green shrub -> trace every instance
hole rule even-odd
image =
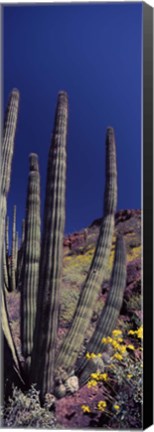
[[[23,427],[36,428],[40,428],[49,429],[55,427],[55,418],[54,413],[45,407],[41,407],[39,399],[39,393],[33,385],[30,390],[25,394],[20,390],[15,387],[13,390],[12,397],[10,397],[8,403],[4,408],[2,414],[3,419],[2,422],[2,427],[15,428]]]

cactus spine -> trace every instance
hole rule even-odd
[[[40,179],[38,162],[38,158],[36,154],[30,154],[29,160],[30,164],[28,183],[25,224],[25,238],[23,262],[21,297],[21,335],[22,353],[25,358],[27,368],[30,368],[31,355],[33,344],[33,336],[35,323],[38,282],[39,272],[40,250]]]
[[[110,335],[112,331],[115,327],[116,323],[122,304],[123,299],[123,295],[126,283],[126,253],[124,241],[122,237],[118,236],[116,244],[116,248],[115,255],[113,271],[112,273],[111,288],[108,295],[106,303],[101,313],[97,323],[96,328],[86,348],[86,351],[91,353],[93,352],[97,354],[104,351],[105,346],[102,342],[102,338]],[[80,377],[80,386],[85,384],[89,377],[88,365],[88,361],[85,357],[80,359],[76,367],[76,372]]]
[[[32,382],[37,382],[39,388],[42,394],[52,391],[54,378],[55,356],[55,348],[58,324],[59,304],[59,290],[61,281],[62,263],[63,243],[65,216],[65,197],[66,175],[66,139],[67,131],[68,103],[67,94],[64,92],[60,92],[58,98],[56,114],[51,146],[49,152],[47,175],[44,219],[43,238],[41,252],[38,298],[36,322],[36,327],[34,337],[34,346],[32,358],[32,367],[31,378]]]
[[[110,251],[114,226],[114,214],[116,209],[117,197],[117,180],[116,157],[116,151],[114,133],[113,128],[108,128],[106,140],[106,184],[104,208],[105,216],[102,221],[100,232],[96,247],[95,253],[91,264],[90,269],[82,289],[74,315],[71,327],[68,332],[62,344],[56,363],[56,368],[62,365],[65,365],[66,370],[70,371],[74,366],[79,350],[84,338],[84,334],[89,324],[93,312],[93,308],[103,279],[106,266]]]

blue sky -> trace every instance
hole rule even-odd
[[[117,148],[118,172],[118,209],[133,208],[141,208],[141,75],[142,35],[142,3],[98,3],[96,4],[85,4],[5,6],[3,10],[4,34],[3,41],[4,59],[3,63],[4,85],[4,107],[6,107],[9,93],[13,87],[18,87],[21,96],[10,192],[8,206],[8,213],[12,218],[13,204],[17,204],[17,212],[18,230],[20,230],[21,221],[24,216],[28,173],[28,156],[30,152],[38,153],[40,162],[41,182],[41,199],[43,208],[46,175],[47,159],[53,125],[57,94],[59,90],[67,90],[69,98],[69,114],[68,139],[66,214],[66,232],[72,232],[83,228],[102,215],[105,177],[105,142],[106,128],[112,125],[115,129]]]

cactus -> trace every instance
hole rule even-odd
[[[2,144],[2,153],[1,176],[1,198],[0,202],[1,206],[1,213],[0,236],[1,245],[0,252],[2,257],[2,251],[4,239],[5,227],[5,222],[7,210],[7,202],[6,202],[9,189],[10,185],[10,181],[12,161],[14,145],[14,141],[17,121],[19,101],[19,94],[18,90],[14,89],[11,94],[10,97],[6,114],[4,124],[4,128]]]
[[[112,331],[115,327],[117,319],[119,315],[122,304],[124,291],[126,283],[126,254],[124,241],[122,237],[118,235],[116,246],[114,265],[112,274],[111,289],[110,289],[106,303],[101,313],[95,330],[92,337],[87,345],[86,350],[88,352],[97,354],[103,352],[106,346],[102,343],[102,338],[110,335]],[[89,371],[87,367],[88,361],[85,357],[80,359],[76,366],[76,372],[80,379],[80,386],[85,384],[89,376]]]
[[[22,222],[22,229],[21,240],[20,247],[18,251],[17,262],[17,267],[16,282],[16,286],[19,291],[22,281],[22,276],[23,264],[24,248],[25,230],[25,219],[23,219]]]
[[[4,128],[2,146],[2,153],[1,176],[1,185],[0,208],[1,212],[0,235],[0,261],[2,258],[3,249],[4,241],[5,229],[5,225],[7,209],[7,198],[9,190],[10,185],[10,181],[12,162],[14,143],[18,112],[19,100],[19,93],[16,89],[12,91],[9,100],[8,107],[6,113],[4,124]],[[10,327],[9,322],[5,297],[5,289],[2,285],[1,300],[1,312],[2,328],[4,337],[4,341],[5,347],[7,347],[11,357],[11,366],[15,368],[17,374],[20,376],[20,369],[17,354]]]
[[[18,245],[19,241],[18,236],[18,232],[16,232],[15,245],[15,268],[17,273],[17,269],[18,255]]]
[[[68,332],[60,349],[56,363],[56,368],[62,365],[65,365],[66,370],[71,370],[74,366],[79,350],[84,338],[84,333],[87,329],[93,312],[93,308],[105,273],[106,266],[112,243],[112,238],[114,226],[114,214],[116,209],[117,197],[117,181],[116,158],[116,153],[114,133],[113,128],[108,128],[106,140],[106,183],[105,192],[104,211],[105,215],[102,222],[94,256],[90,268],[89,272],[84,283],[74,315],[71,327]]]
[[[21,335],[22,353],[25,358],[27,369],[30,369],[31,355],[33,344],[33,336],[35,323],[38,282],[39,272],[40,250],[40,179],[38,162],[38,158],[36,154],[30,154],[29,160],[30,164],[28,183],[25,224],[25,240],[23,260],[22,285],[21,294]]]
[[[5,248],[7,257],[9,254],[9,218],[7,215],[6,219],[5,230],[5,243],[6,247]]]
[[[13,211],[13,217],[12,234],[12,239],[11,256],[11,289],[13,292],[16,288],[16,206],[14,206]]]
[[[46,189],[45,209],[44,218],[43,236],[41,253],[39,284],[37,310],[35,334],[34,335],[34,346],[32,360],[31,378],[32,382],[37,382],[39,388],[42,394],[52,391],[54,379],[55,347],[57,334],[59,306],[59,290],[61,281],[62,263],[63,243],[65,216],[65,195],[66,173],[66,142],[67,128],[68,106],[67,94],[61,91],[58,96],[58,100],[51,146],[49,152]]]

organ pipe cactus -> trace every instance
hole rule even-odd
[[[21,240],[20,247],[18,251],[17,262],[17,266],[16,285],[18,290],[20,290],[21,285],[22,281],[22,276],[23,264],[24,248],[25,230],[25,219],[23,219],[22,222],[22,227]]]
[[[4,239],[5,227],[5,222],[7,210],[7,202],[6,202],[9,189],[10,185],[11,170],[13,153],[14,147],[14,141],[17,121],[19,102],[19,94],[18,90],[14,89],[10,96],[7,110],[4,123],[4,128],[2,144],[2,153],[1,176],[1,201],[0,199],[1,207],[1,214],[0,235],[0,239],[1,245],[0,252],[2,257],[2,251]]]
[[[36,327],[34,337],[34,346],[32,360],[31,378],[32,382],[37,382],[42,395],[53,390],[55,361],[55,349],[58,325],[59,305],[59,292],[61,280],[62,266],[64,229],[65,219],[65,196],[66,174],[66,142],[68,114],[68,100],[66,92],[59,92],[54,127],[51,146],[49,152],[47,174],[44,220],[43,235],[41,253],[39,283],[36,322]]]
[[[114,131],[111,127],[107,129],[106,142],[106,180],[104,204],[104,214],[94,256],[84,284],[82,288],[73,318],[71,327],[63,341],[56,359],[56,345],[58,326],[60,287],[61,283],[65,216],[66,161],[66,147],[68,112],[68,99],[66,92],[59,92],[54,126],[48,160],[43,228],[40,252],[40,182],[37,155],[31,153],[27,197],[25,228],[17,261],[17,283],[21,284],[21,337],[22,353],[25,359],[27,373],[23,376],[28,383],[35,383],[40,391],[41,399],[44,400],[47,393],[54,392],[57,397],[62,397],[69,392],[78,390],[78,375],[80,385],[87,381],[88,373],[88,365],[84,356],[78,361],[78,356],[83,342],[84,336],[91,319],[95,303],[103,281],[111,247],[114,228],[114,219],[117,202],[117,182],[116,149]],[[124,247],[122,240],[118,238],[117,243],[115,261],[112,279],[112,286],[105,306],[98,320],[95,331],[86,349],[97,352],[104,349],[100,339],[111,332],[119,313],[122,302],[126,272]],[[15,367],[20,375],[20,368],[8,322],[5,298],[4,296],[3,307],[3,324],[4,332],[8,341]],[[10,174],[10,166],[7,174],[5,162],[4,178],[8,178]],[[6,204],[7,189],[3,187],[4,203]],[[11,110],[17,106],[14,101],[11,105]],[[7,155],[9,163],[11,165],[11,157]],[[6,216],[6,206],[2,213]]]
[[[12,234],[12,240],[11,257],[11,289],[13,292],[16,288],[16,206],[14,206],[13,211],[13,217]]]
[[[40,180],[38,160],[38,156],[35,154],[30,154],[29,160],[30,164],[28,183],[25,225],[25,237],[23,259],[23,265],[21,293],[21,337],[22,353],[25,359],[27,369],[30,369],[31,354],[33,346],[33,336],[35,323],[37,298],[38,282],[39,272],[40,250]]]
[[[5,241],[6,249],[5,247],[6,251],[6,254],[8,257],[9,253],[9,217],[7,216],[6,220],[5,235]]]
[[[105,215],[102,222],[94,256],[89,271],[82,289],[72,322],[72,324],[62,344],[56,363],[57,369],[64,364],[64,369],[69,371],[73,368],[78,355],[78,353],[84,338],[84,332],[86,331],[92,316],[93,310],[100,288],[103,279],[105,275],[106,266],[108,259],[112,243],[112,239],[114,227],[114,215],[116,210],[117,198],[117,180],[116,157],[116,152],[114,132],[112,128],[108,128],[106,139],[106,181],[105,194],[104,211]]]
[[[4,243],[5,225],[7,209],[7,196],[9,191],[10,183],[11,172],[14,143],[15,134],[18,114],[19,100],[19,94],[18,90],[14,89],[10,96],[5,118],[4,124],[4,128],[2,144],[2,152],[1,175],[1,185],[0,208],[1,213],[0,234],[0,260],[2,259],[3,247]],[[5,339],[5,343],[8,347],[9,353],[11,353],[10,357],[12,366],[14,367],[20,376],[20,370],[18,358],[16,352],[11,330],[10,328],[5,297],[5,290],[2,285],[1,300],[1,312],[2,328]]]
[[[124,241],[122,237],[118,236],[117,238],[115,256],[113,271],[112,273],[111,288],[108,295],[106,303],[101,313],[97,323],[95,331],[86,348],[86,352],[97,354],[103,352],[106,346],[102,343],[102,338],[110,335],[112,331],[115,327],[118,316],[122,305],[123,299],[124,290],[126,285],[126,253]],[[76,367],[76,372],[80,379],[80,386],[85,384],[89,377],[88,361],[85,357],[80,359]]]

